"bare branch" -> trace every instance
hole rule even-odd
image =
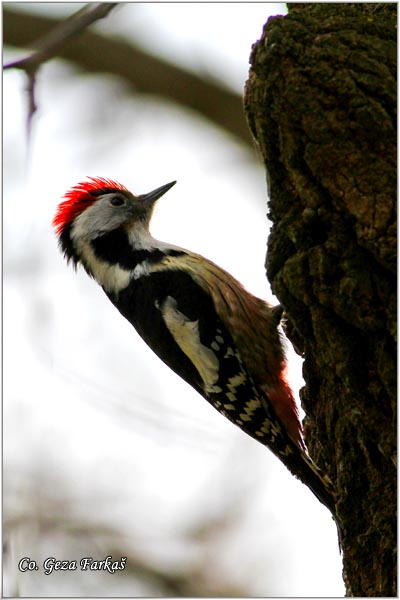
[[[228,89],[223,85],[185,70],[162,59],[151,55],[129,42],[113,39],[87,30],[72,44],[65,45],[59,49],[56,55],[77,65],[83,70],[93,73],[111,73],[122,78],[125,82],[131,85],[136,92],[155,95],[177,103],[198,113],[229,133],[253,150],[254,144],[244,116],[242,96]],[[17,47],[25,48],[32,45],[33,32],[43,35],[58,24],[57,20],[38,15],[16,12],[7,7],[3,9],[3,43]]]
[[[88,4],[68,18],[64,21],[60,23],[51,31],[38,40],[33,45],[37,48],[34,52],[25,58],[14,61],[4,66],[4,70],[13,68],[25,71],[29,82],[27,86],[28,98],[27,133],[28,141],[30,138],[32,120],[37,108],[35,100],[35,88],[37,72],[40,66],[56,55],[62,47],[72,39],[81,33],[89,26],[96,21],[108,15],[117,4],[115,3],[101,3],[96,5]]]
[[[27,137],[29,142],[31,132],[32,122],[33,117],[37,109],[35,96],[36,72],[27,72],[28,82],[27,88],[28,96],[28,104],[27,127]]]
[[[115,3],[103,3],[94,5],[88,4],[70,17],[57,25],[54,29],[33,44],[37,48],[34,53],[22,59],[9,63],[4,66],[4,70],[11,68],[16,68],[24,70],[29,74],[37,70],[40,65],[56,55],[62,46],[81,33],[89,26],[99,19],[106,17],[117,4]]]

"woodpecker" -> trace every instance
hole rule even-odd
[[[300,479],[331,512],[335,515],[335,494],[331,481],[308,456],[295,399],[286,378],[286,361],[279,326],[282,314],[281,306],[274,307],[247,292],[235,278],[212,262],[197,254],[154,238],[148,230],[155,202],[176,184],[175,180],[146,194],[134,195],[121,184],[109,179],[96,177],[80,183],[67,191],[58,207],[53,223],[61,251],[76,269],[79,264],[95,279],[118,310],[133,326],[158,357],[208,401],[216,409],[250,436],[270,449],[296,477]]]

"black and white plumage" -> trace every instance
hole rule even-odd
[[[79,263],[98,282],[114,305],[160,358],[219,411],[249,435],[266,446],[334,513],[335,505],[332,483],[309,458],[303,439],[302,429],[293,395],[285,377],[285,358],[278,327],[282,311],[249,294],[233,277],[210,261],[189,251],[154,239],[149,232],[149,223],[155,201],[173,186],[173,182],[142,196],[135,196],[122,185],[107,179],[95,178],[77,185],[67,192],[54,218],[54,224],[63,253],[76,267]]]

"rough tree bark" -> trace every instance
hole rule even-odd
[[[304,356],[305,385],[300,396],[307,415],[305,425],[310,454],[331,475],[338,493],[337,513],[341,524],[345,583],[348,596],[396,596],[396,154],[396,4],[290,4],[288,16],[270,18],[259,41],[253,46],[250,74],[246,85],[245,104],[248,120],[266,166],[270,197],[270,215],[273,225],[268,244],[267,274],[287,316],[289,337]]]

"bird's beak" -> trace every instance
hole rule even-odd
[[[148,193],[141,196],[141,200],[148,206],[152,206],[154,203],[156,201],[163,195],[171,188],[176,184],[176,181],[173,181],[158,188]]]

